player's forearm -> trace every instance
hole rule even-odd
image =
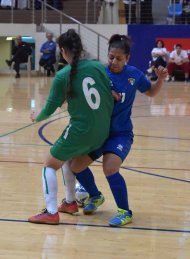
[[[151,89],[149,92],[149,96],[152,97],[156,96],[157,94],[160,90],[163,84],[164,80],[163,78],[158,78],[156,82],[152,84]]]
[[[155,68],[155,72],[158,78],[156,82],[151,84],[151,86],[150,90],[145,93],[148,96],[153,97],[157,95],[157,94],[160,90],[168,74],[167,68],[165,68],[161,66],[157,67],[159,68]]]
[[[57,105],[47,102],[41,111],[36,118],[36,122],[37,120],[38,122],[46,119],[52,114],[54,113],[57,108]]]

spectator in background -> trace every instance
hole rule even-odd
[[[59,10],[62,10],[63,8],[62,1],[60,0],[46,0],[46,3],[51,6]],[[41,8],[41,2],[40,2],[37,0],[35,0],[35,9],[40,10]],[[46,9],[50,9],[52,8],[48,8]]]
[[[168,72],[169,76],[167,80],[168,82],[172,80],[172,78],[174,75],[175,70],[182,70],[185,76],[185,80],[188,81],[189,81],[189,61],[187,51],[183,50],[182,49],[182,45],[180,44],[176,44],[175,49],[175,50],[170,53],[170,56],[168,66]]]
[[[6,9],[11,9],[12,6],[14,9],[15,5],[15,0],[1,0],[0,2],[2,7]]]
[[[43,67],[47,72],[47,76],[50,76],[52,71],[53,75],[55,72],[54,65],[56,61],[56,44],[53,40],[53,34],[51,33],[46,33],[47,42],[46,40],[46,42],[42,44],[40,51],[42,54],[41,59],[40,57],[39,65]]]
[[[152,74],[152,78],[150,79],[156,80],[157,78],[157,77],[154,72],[154,68],[158,68],[160,66],[166,67],[167,65],[168,52],[166,48],[164,46],[164,42],[161,40],[157,40],[156,43],[155,47],[153,48],[151,52],[152,60],[150,64],[150,68],[148,69],[147,70],[148,74]]]
[[[52,0],[50,1],[52,6],[57,9],[60,10],[62,10],[63,9],[62,2],[61,0]]]
[[[20,64],[28,62],[28,57],[31,55],[32,51],[31,46],[29,44],[22,41],[22,37],[20,36],[19,35],[16,39],[16,45],[13,47],[12,52],[12,58],[10,60],[6,60],[7,65],[10,67],[11,67],[13,61],[14,63],[14,69],[16,72],[16,78],[20,78]]]
[[[41,8],[41,2],[40,2],[37,0],[35,0],[34,5],[34,6],[36,10],[40,10]]]

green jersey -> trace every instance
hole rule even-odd
[[[80,155],[88,154],[88,153],[101,146],[109,134],[110,121],[113,107],[113,99],[111,93],[111,84],[103,65],[97,61],[91,60],[82,60],[78,62],[77,70],[77,74],[73,77],[72,84],[73,97],[68,99],[68,111],[70,115],[70,121],[68,125],[61,136],[56,142],[51,149],[52,155],[56,158],[64,161]],[[38,121],[42,120],[46,118],[62,105],[66,98],[69,82],[71,66],[69,64],[61,70],[55,76],[47,102],[43,109],[36,119]]]

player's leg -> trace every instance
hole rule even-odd
[[[79,182],[85,189],[89,196],[86,200],[84,205],[83,212],[85,214],[91,214],[95,212],[100,205],[102,205],[105,200],[105,199],[102,193],[101,193],[96,185],[94,177],[91,170],[87,166],[87,168],[79,173],[75,173],[76,177]]]
[[[42,177],[43,189],[44,197],[46,205],[46,209],[43,210],[42,213],[33,216],[28,219],[28,221],[32,223],[51,224],[59,224],[59,218],[57,202],[57,196],[58,186],[57,182],[56,171],[63,165],[63,161],[61,161],[55,158],[50,154],[49,153],[46,159],[45,165],[42,171]]]
[[[78,152],[83,152],[82,147],[80,150],[80,144],[78,140],[72,141],[75,136],[72,131],[72,127],[70,127],[69,134],[67,134],[67,138],[61,137],[65,135],[65,131],[66,133],[69,126],[69,124],[65,129],[62,134],[58,139],[52,146],[48,155],[45,162],[45,167],[42,173],[43,188],[44,196],[46,204],[46,211],[45,211],[39,215],[34,216],[29,218],[29,221],[34,223],[59,224],[59,219],[57,201],[57,182],[56,171],[63,166],[64,162],[68,160],[73,156],[77,156]],[[49,219],[52,218],[52,221]],[[54,220],[53,215],[55,218]]]
[[[113,138],[108,141],[105,147],[105,152],[103,159],[103,170],[113,195],[115,201],[118,208],[118,214],[109,221],[109,225],[116,226],[121,226],[130,223],[132,220],[132,212],[129,207],[128,196],[127,186],[123,177],[119,172],[121,164],[130,151],[131,146],[133,142],[133,136],[118,136]],[[110,152],[107,151],[110,150]]]
[[[75,199],[75,186],[76,180],[75,176],[72,172],[70,168],[70,162],[68,161],[66,161],[62,167],[62,173],[64,185],[65,194],[65,198],[62,201],[58,209],[59,212],[73,214],[78,212],[78,206]]]
[[[120,173],[119,171],[122,161],[118,156],[111,153],[107,153],[109,154],[104,155],[103,162],[103,167],[104,171],[115,201],[118,208],[118,212],[116,216],[112,218],[109,222],[109,225],[115,226],[119,226],[127,224],[131,222],[132,220],[132,213],[130,209],[129,208],[128,195],[127,186],[123,177]]]
[[[61,204],[59,207],[59,212],[69,213],[72,214],[78,212],[78,208],[75,198],[76,200],[75,193],[75,176],[81,185],[82,189],[89,193],[90,199],[94,203],[90,206],[92,207],[93,205],[93,211],[91,207],[89,213],[92,213],[95,209],[102,204],[104,200],[103,196],[99,191],[95,183],[93,175],[91,171],[87,166],[92,163],[93,160],[88,156],[81,156],[77,158],[76,158],[71,161],[71,165],[72,169],[71,171],[70,165],[68,161],[63,165],[62,169],[64,181],[65,191],[65,199],[63,199]],[[72,171],[72,170],[75,171],[75,174]]]
[[[62,170],[63,178],[65,190],[65,197],[62,201],[61,205],[59,207],[59,212],[68,213],[72,214],[78,212],[78,206],[76,202],[75,191],[75,187],[76,179],[75,175],[72,171],[70,167],[71,162],[68,161],[63,165]],[[81,156],[78,158],[74,158],[76,159],[72,160],[73,169],[77,171],[87,167],[92,161],[88,156]]]
[[[47,76],[50,76],[52,71],[53,75],[55,72],[54,65],[53,67],[54,62],[55,61],[51,58],[47,60],[46,68],[47,72]]]
[[[20,78],[20,63],[16,61],[15,61],[14,65],[14,69],[16,72],[15,78]]]
[[[44,70],[47,70],[47,61],[45,59],[41,58],[40,58],[39,62],[39,66],[44,68]]]
[[[84,214],[92,214],[104,201],[105,200],[103,195],[98,189],[95,182],[94,177],[89,167],[86,167],[89,165],[96,159],[98,158],[100,153],[101,153],[101,150],[97,150],[97,151],[93,152],[87,156],[78,157],[78,158],[72,160],[71,167],[72,170],[75,174],[76,178],[78,181],[84,188],[89,195],[88,199],[85,201],[85,205],[83,210]]]
[[[91,171],[88,167],[93,161],[87,154],[86,156],[82,156],[75,158],[71,161],[71,169],[79,183],[84,187],[89,194],[90,196],[94,196],[99,195],[99,192],[95,183],[93,175]]]

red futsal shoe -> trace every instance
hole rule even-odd
[[[41,214],[35,215],[30,217],[28,220],[30,223],[47,224],[54,225],[58,225],[59,223],[59,215],[58,213],[52,214],[47,211],[47,209],[44,209]]]
[[[58,210],[59,212],[73,214],[78,212],[79,210],[78,211],[78,206],[76,202],[77,201],[70,202],[72,203],[67,203],[65,199],[63,199],[61,204],[58,208]]]

